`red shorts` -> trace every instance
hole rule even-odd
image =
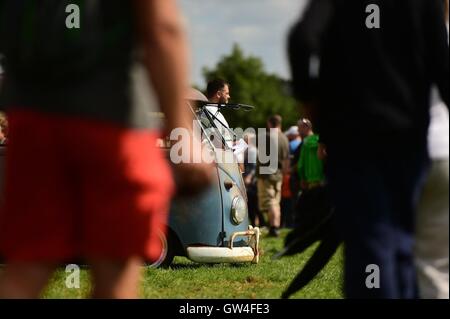
[[[0,253],[9,261],[62,261],[77,257],[90,258],[123,259],[133,256],[141,256],[150,260],[156,259],[162,250],[158,232],[164,232],[173,185],[170,169],[161,151],[155,147],[157,134],[143,130],[132,130],[109,124],[24,111],[17,111],[8,115],[10,130],[6,159],[5,196],[0,215]]]

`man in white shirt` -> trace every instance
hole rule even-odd
[[[221,79],[217,79],[210,81],[207,85],[207,97],[210,103],[221,104],[227,104],[230,99],[230,86],[225,80]],[[215,116],[215,123],[217,127],[221,133],[226,139],[227,145],[232,146],[233,144],[233,138],[229,130],[229,125],[227,121],[220,111],[219,107],[215,106],[207,106],[206,109]]]

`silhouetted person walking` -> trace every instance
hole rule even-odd
[[[369,1],[316,0],[311,2],[302,19],[292,30],[289,41],[289,50],[295,94],[306,106],[313,122],[317,125],[317,132],[327,147],[327,176],[332,190],[338,228],[345,242],[345,295],[350,298],[417,298],[416,275],[413,260],[414,221],[417,198],[427,166],[427,130],[429,121],[430,89],[433,82],[437,85],[444,101],[448,106],[448,47],[442,0],[376,1],[376,6],[369,6]]]

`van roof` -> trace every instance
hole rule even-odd
[[[208,102],[208,100],[206,96],[203,93],[196,89],[192,88],[190,88],[187,93],[185,98],[188,100],[195,101]]]

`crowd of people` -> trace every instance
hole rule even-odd
[[[262,174],[258,172],[258,147],[257,138],[262,139],[266,137],[249,134],[244,136],[245,141],[248,145],[244,158],[244,179],[247,189],[250,222],[254,225],[268,228],[268,236],[279,237],[279,228],[295,228],[300,221],[304,205],[299,204],[310,190],[325,186],[324,163],[320,155],[321,151],[318,141],[318,135],[314,134],[312,122],[305,118],[299,119],[297,126],[292,126],[284,132],[281,131],[282,119],[279,115],[270,116],[267,122],[267,129],[274,128],[278,131],[278,157],[279,169],[269,174]]]

